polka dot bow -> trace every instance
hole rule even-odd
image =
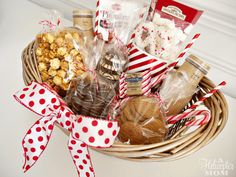
[[[41,116],[41,118],[29,129],[22,142],[25,162],[24,161],[23,169],[25,172],[33,166],[45,149],[50,139],[53,130],[56,123],[63,128],[71,132],[69,137],[68,148],[80,177],[95,177],[89,153],[88,146],[103,148],[101,147],[109,147],[113,144],[119,130],[118,123],[115,121],[111,121],[101,120],[89,117],[81,116],[75,116],[73,112],[69,109],[57,93],[56,93],[49,87],[45,84],[33,82],[23,89],[17,92],[14,96],[16,100],[30,110]]]

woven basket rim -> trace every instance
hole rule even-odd
[[[116,142],[111,148],[98,149],[94,148],[93,149],[100,152],[104,154],[114,156],[123,159],[134,161],[140,161],[144,162],[155,161],[165,161],[176,160],[187,156],[197,151],[215,139],[224,128],[228,118],[228,105],[224,95],[221,91],[217,91],[214,95],[205,101],[204,100],[204,104],[211,110],[212,119],[207,124],[199,128],[193,132],[189,134],[184,134],[184,131],[186,131],[186,126],[179,130],[173,138],[160,143],[145,145],[132,145],[120,144]],[[35,52],[36,46],[36,42],[32,41],[24,50],[22,53],[22,58],[23,78],[26,85],[27,85],[33,81],[42,82],[37,66],[37,62]],[[211,80],[205,77],[200,81],[199,87],[204,91],[208,91],[214,88],[215,84]],[[70,133],[59,127],[61,130],[67,134]]]

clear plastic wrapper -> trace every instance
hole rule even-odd
[[[152,21],[158,23],[158,22],[163,24],[168,23],[166,24],[171,23],[168,21],[172,21],[173,22],[175,27],[181,30],[184,34],[188,35],[191,31],[193,27],[197,22],[201,16],[203,12],[203,11],[193,8],[184,4],[182,4],[173,0],[158,0],[157,5],[156,3],[155,13]]]
[[[159,93],[162,99],[164,100],[167,112],[167,115],[174,115],[178,114],[187,106],[191,99],[194,94],[198,91],[197,87],[202,78],[207,74],[210,69],[210,66],[205,62],[199,58],[193,55],[189,55],[191,56],[188,56],[185,62],[176,70],[172,70],[167,76],[160,88],[160,92]]]
[[[147,19],[148,21],[152,21],[154,14],[156,5],[158,0],[151,0],[151,4],[149,9]]]
[[[149,17],[148,21],[141,23],[137,28],[135,32],[136,34],[134,41],[136,45],[146,52],[161,59],[171,61],[175,60],[179,53],[182,45],[185,40],[192,29],[194,25],[198,20],[203,12],[198,10],[176,2],[171,0],[159,0],[156,4],[154,15],[152,21]]]
[[[91,117],[104,119],[108,119],[108,116],[109,106],[115,95],[115,91],[112,85],[104,78],[94,71],[95,73],[88,71],[81,76],[71,82],[71,85],[69,90],[67,94],[66,101],[73,111],[77,114]]]
[[[70,88],[67,93],[66,100],[67,103],[75,113],[80,115],[94,117],[94,118],[109,119],[109,107],[116,93],[113,84],[107,79],[99,74],[95,69],[98,63],[100,55],[100,49],[99,45],[95,45],[95,47],[90,50],[86,64],[87,71],[83,73],[85,74],[79,76],[71,82]]]
[[[114,34],[123,42],[121,43],[127,44],[130,38],[130,34],[134,29],[138,23],[139,23],[144,19],[146,18],[148,9],[150,4],[150,0],[149,1],[141,0],[97,0],[99,1],[99,5],[97,9],[98,14],[97,25],[97,32],[100,37],[102,37],[103,40],[107,41],[113,38]]]
[[[125,45],[119,44],[117,40],[113,39],[112,42],[104,44],[99,62],[96,69],[99,73],[101,75],[111,81],[114,85],[116,88],[118,85],[118,83],[120,76],[124,70],[125,69],[125,65],[127,62],[127,49]]]
[[[84,60],[86,53],[86,48],[84,42],[83,35],[73,28],[63,28],[57,25],[53,24],[53,22],[46,20],[40,22],[44,25],[44,30],[36,36],[36,43],[37,45],[35,51],[36,56],[38,65],[38,69],[40,73],[42,81],[47,83],[57,92],[63,97],[66,95],[66,91],[68,90],[69,86],[71,80],[84,73],[85,69]]]
[[[198,88],[194,87],[196,86],[191,86],[188,75],[182,72],[179,72],[175,70],[172,70],[168,75],[162,84],[160,88],[160,92],[159,93],[162,100],[164,100],[166,112],[167,115],[175,115],[179,113],[186,107],[188,103],[191,99],[194,94],[198,92]]]
[[[118,137],[121,142],[134,145],[143,144],[151,144],[160,142],[164,141],[166,135],[168,130],[165,120],[165,114],[160,100],[157,96],[151,95],[146,96],[142,96],[132,97],[127,100],[122,102],[116,109],[117,110],[112,110],[112,117],[117,119],[120,127],[120,131]]]

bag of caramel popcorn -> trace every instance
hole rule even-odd
[[[36,42],[37,46],[35,52],[37,60],[38,68],[42,81],[48,83],[55,91],[59,93],[60,96],[64,97],[69,87],[70,81],[80,75],[84,73],[85,69],[84,61],[86,54],[86,47],[84,41],[83,35],[75,28],[63,28],[58,25],[59,19],[56,26],[52,21],[45,20],[40,22],[43,24],[44,28],[43,32],[42,32],[36,36]]]

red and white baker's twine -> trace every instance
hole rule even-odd
[[[200,115],[202,115],[205,116],[200,119],[192,120],[186,123],[186,126],[194,126],[206,124],[210,119],[210,111],[204,110],[194,110],[196,107],[203,103],[206,99],[210,97],[216,92],[226,85],[226,82],[224,81],[221,83],[216,87],[208,93],[201,98],[200,100],[195,103],[188,109],[184,112],[184,113],[173,116],[169,116],[167,119],[167,122],[170,124],[174,124],[180,120],[182,119],[194,117]]]
[[[47,20],[43,20],[38,23],[43,26],[43,31],[47,32],[48,30],[49,32],[55,30],[56,27],[60,25],[61,21],[61,20],[59,17],[56,24],[55,24],[51,21]]]
[[[56,123],[63,128],[71,132],[70,133],[68,144],[68,148],[80,177],[93,177],[95,176],[88,149],[88,146],[97,147],[110,147],[113,143],[119,131],[118,123],[115,121],[109,121],[83,116],[77,116],[69,109],[61,98],[47,85],[33,82],[31,84],[18,92],[14,96],[16,100],[30,110],[41,116],[41,118],[29,129],[22,142],[24,153],[25,162],[23,168],[25,172],[33,166],[45,149],[51,137],[52,132]]]

